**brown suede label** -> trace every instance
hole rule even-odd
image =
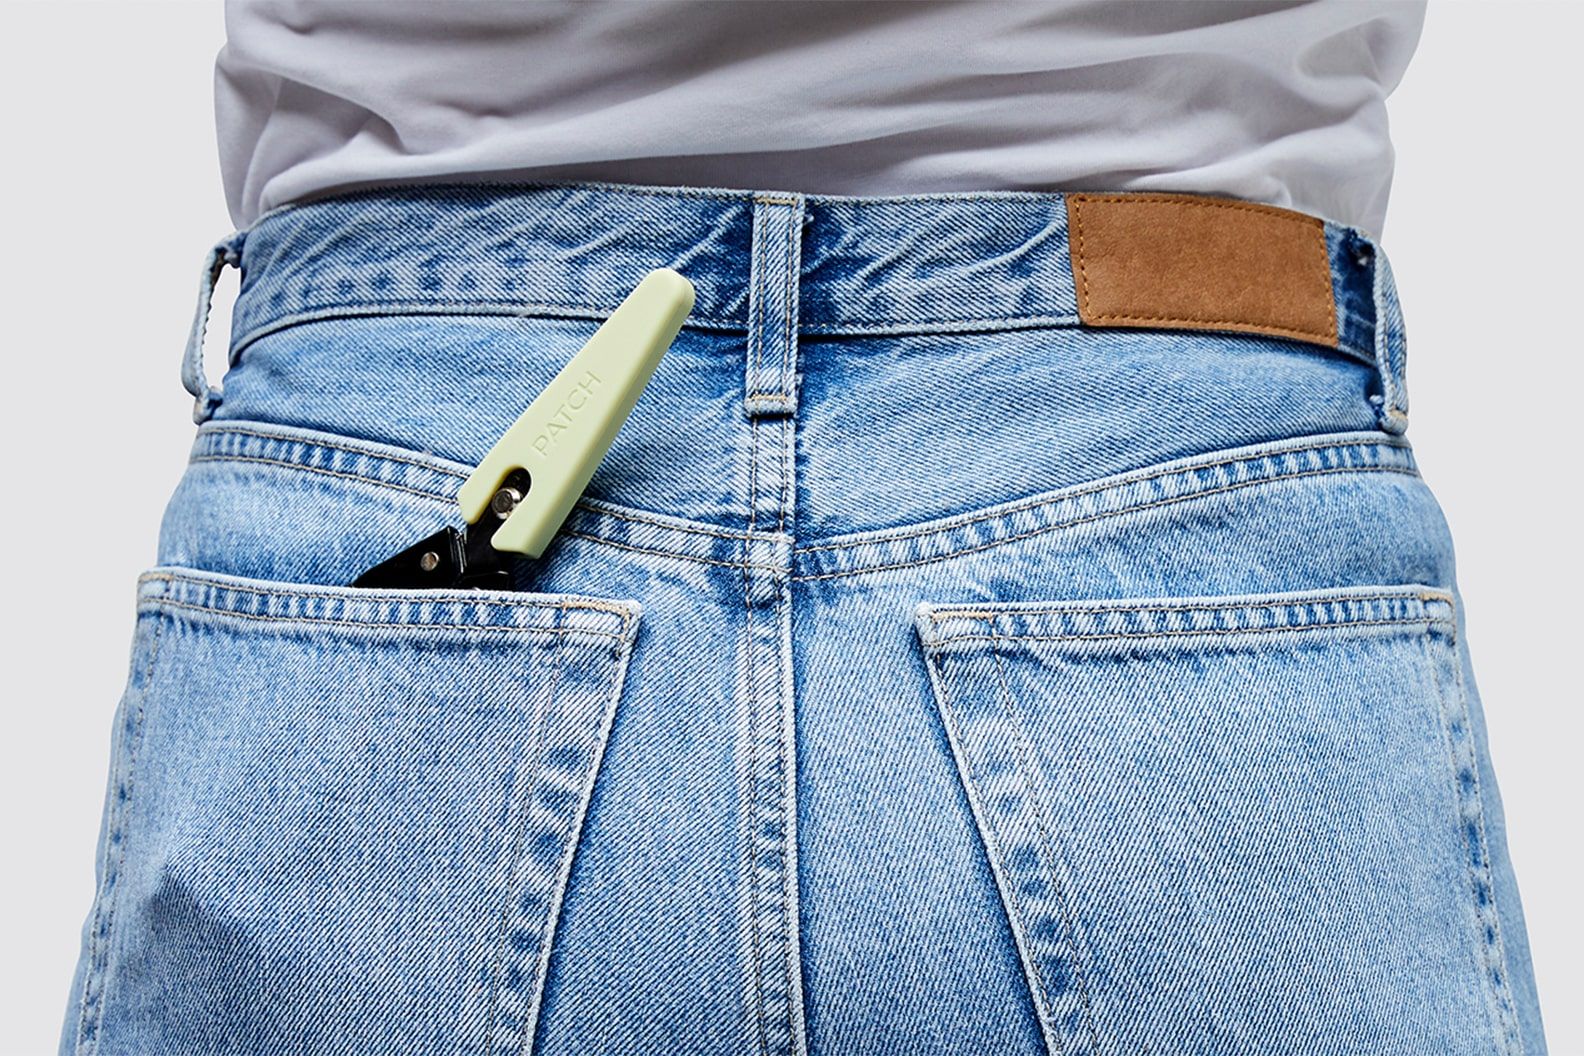
[[[1067,195],[1070,246],[1081,322],[1089,326],[1179,328],[1236,331],[1293,338],[1335,346],[1337,342],[1336,310],[1323,222],[1304,213],[1235,200],[1176,194],[1073,194]]]

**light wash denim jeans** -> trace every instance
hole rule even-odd
[[[1342,348],[1233,334],[1080,326],[1062,195],[1008,194],[882,199],[565,184],[376,190],[280,210],[218,246],[205,277],[233,262],[243,276],[222,392],[205,385],[196,341],[186,367],[202,426],[163,525],[157,565],[139,583],[129,682],[119,710],[92,906],[62,1048],[78,1054],[1052,1054],[1541,1054],[1544,1042],[1444,520],[1407,442],[1403,323],[1384,257],[1357,231],[1326,225]],[[648,268],[674,266],[697,284],[696,310],[550,552],[516,571],[517,592],[379,591],[343,584],[458,515],[452,495],[470,467]]]

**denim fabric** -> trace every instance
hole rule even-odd
[[[578,185],[384,189],[283,209],[220,245],[204,267],[243,270],[224,386],[207,384],[195,339],[184,371],[202,424],[163,525],[157,565],[141,580],[129,683],[118,712],[94,903],[63,1033],[63,1053],[863,1054],[868,1053],[1543,1053],[1544,1041],[1444,519],[1406,440],[1405,333],[1385,257],[1358,231],[1327,225],[1342,348],[1251,336],[1079,326],[1060,194],[877,199]],[[646,270],[674,266],[698,286],[696,310],[549,552],[515,568],[515,592],[393,591],[344,587],[361,570],[458,517],[453,495],[470,467]]]

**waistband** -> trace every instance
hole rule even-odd
[[[371,189],[276,209],[217,244],[207,257],[183,374],[201,422],[220,399],[203,374],[202,344],[212,286],[226,265],[242,270],[229,347],[233,361],[253,340],[285,327],[331,317],[397,314],[553,315],[602,318],[651,267],[670,267],[689,277],[697,292],[688,326],[752,334],[765,326],[749,313],[783,312],[788,332],[812,337],[976,331],[1039,327],[1124,327],[1257,334],[1313,343],[1356,356],[1380,368],[1382,427],[1393,433],[1406,429],[1405,333],[1389,265],[1375,242],[1359,229],[1291,210],[1210,196],[1149,193],[1007,192],[859,198],[761,191],[566,183],[423,185]],[[769,294],[766,260],[794,275],[795,304]]]

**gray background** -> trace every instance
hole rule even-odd
[[[0,0],[0,294],[4,299],[0,451],[5,451],[3,648],[8,722],[3,752],[5,957],[0,1052],[51,1052],[61,1019],[80,926],[92,899],[92,860],[108,756],[110,716],[125,676],[135,575],[152,562],[160,513],[183,468],[193,429],[177,370],[204,250],[229,229],[217,171],[210,95],[212,61],[223,35],[218,3],[16,3]],[[1395,265],[1410,329],[1411,440],[1453,529],[1477,675],[1486,706],[1553,1052],[1584,1055],[1584,915],[1578,890],[1581,708],[1578,459],[1584,212],[1577,204],[1582,4],[1447,3],[1433,5],[1418,54],[1390,107],[1400,166],[1383,242]],[[225,334],[234,270],[220,289],[212,334]]]

